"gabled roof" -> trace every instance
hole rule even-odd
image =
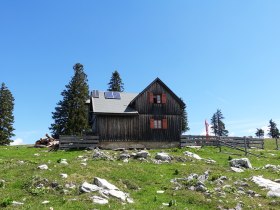
[[[139,94],[135,93],[128,93],[120,92],[120,99],[106,99],[104,96],[104,91],[99,91],[99,97],[97,98],[92,97],[91,99],[92,103],[92,109],[95,114],[107,114],[126,115],[137,115],[139,111],[134,110],[133,108],[129,107],[130,102]]]
[[[166,89],[169,93],[169,94],[173,96],[174,98],[180,105],[181,106],[183,107],[185,104],[170,88],[163,82],[157,77],[154,81],[150,83],[147,87],[134,98],[130,103],[131,104],[139,97],[149,89],[153,84],[157,82]]]

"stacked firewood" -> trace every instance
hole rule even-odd
[[[54,148],[58,147],[59,143],[60,142],[56,139],[55,139],[47,134],[45,136],[47,137],[43,138],[39,138],[41,139],[36,141],[34,146],[37,147],[49,147]]]

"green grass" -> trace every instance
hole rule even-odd
[[[50,152],[46,149],[29,148],[24,146],[18,147],[0,147],[0,181],[2,178],[6,182],[0,185],[0,208],[7,209],[50,209],[52,206],[55,210],[62,209],[179,209],[217,209],[217,205],[226,208],[233,208],[241,200],[244,204],[244,209],[279,209],[280,198],[266,198],[267,191],[261,189],[253,183],[248,181],[250,187],[245,187],[245,191],[251,189],[262,196],[258,198],[250,198],[246,195],[235,195],[237,186],[233,184],[236,181],[251,177],[255,175],[262,175],[266,178],[273,179],[279,178],[279,173],[271,170],[257,169],[259,170],[247,170],[243,173],[235,173],[230,170],[228,162],[229,155],[233,158],[241,158],[245,154],[226,148],[222,148],[221,154],[216,147],[206,147],[199,150],[186,148],[178,149],[167,149],[164,151],[177,158],[170,163],[165,163],[158,165],[151,162],[141,162],[136,160],[132,160],[128,163],[117,161],[92,160],[92,151],[64,151]],[[94,177],[104,178],[118,187],[125,192],[128,192],[135,202],[134,204],[122,204],[118,199],[110,199],[108,205],[101,205],[93,204],[89,197],[95,193],[79,193],[79,186],[85,181],[92,183]],[[207,197],[202,193],[188,190],[186,186],[179,190],[172,190],[176,186],[169,180],[177,178],[185,177],[192,173],[203,174],[206,170],[210,171],[210,181],[206,183],[207,188],[212,192],[211,196]],[[252,156],[248,156],[254,168],[262,167],[267,164],[279,165],[280,152],[275,150],[275,140],[266,140],[265,145],[266,150],[250,150],[251,152],[265,156],[260,158]],[[222,175],[228,177],[228,180],[224,181],[223,185],[230,184],[232,188],[227,189],[225,198],[216,196],[215,189],[218,186],[213,182]],[[210,158],[218,162],[215,164],[208,164],[204,162],[185,157],[182,153],[187,150],[193,152],[204,158]],[[81,166],[81,161],[77,157],[81,155],[88,158],[87,166]],[[72,183],[76,185],[75,189],[64,192],[66,183]],[[41,164],[47,164],[50,170],[40,170],[36,168]],[[67,159],[68,166],[63,165],[56,162],[62,158]],[[23,206],[12,206],[11,201],[24,202]],[[68,173],[68,179],[62,179],[59,173]],[[37,183],[44,183],[44,188],[36,189]],[[156,152],[161,150],[150,150],[151,157],[154,157]],[[117,156],[119,152],[107,151],[113,155]],[[163,206],[162,203],[171,203],[171,207]],[[164,194],[157,194],[157,190],[164,190]],[[187,159],[185,162],[180,162],[179,157]],[[50,201],[49,205],[41,203],[46,200]],[[56,187],[51,186],[53,182],[57,183]],[[34,156],[35,152],[41,156]],[[25,161],[21,164],[19,161]]]

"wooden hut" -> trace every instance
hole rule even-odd
[[[104,148],[110,148],[110,149],[122,147],[123,148],[165,148],[179,146],[182,127],[182,109],[184,104],[180,98],[157,77],[153,82],[146,87],[142,92],[138,94],[122,92],[116,92],[92,91],[91,95],[89,108],[90,112],[90,122],[94,135],[99,136],[100,146]]]

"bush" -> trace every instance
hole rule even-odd
[[[10,198],[5,198],[1,203],[2,208],[3,207],[6,207],[12,204],[13,200]]]
[[[210,177],[210,181],[214,181],[220,178],[221,176],[221,174],[214,174]]]
[[[131,190],[138,190],[139,188],[136,184],[129,180],[124,180],[121,182],[125,185],[126,185],[127,188]]]
[[[175,169],[174,175],[178,175],[179,174],[179,170],[177,169]]]

